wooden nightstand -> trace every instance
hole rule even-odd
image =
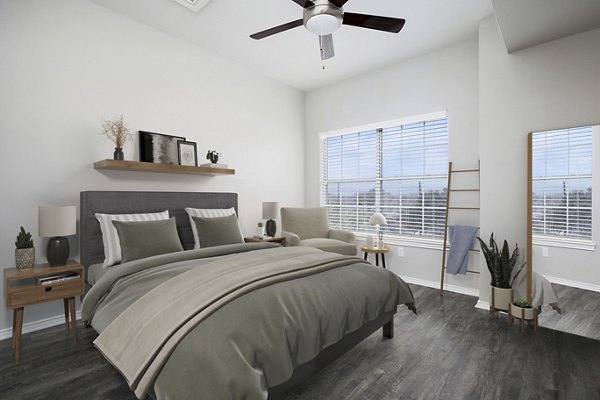
[[[381,254],[382,264],[383,264],[383,268],[386,269],[385,257],[385,253],[386,253],[390,252],[390,248],[389,248],[385,246],[381,248],[374,247],[362,246],[360,250],[364,252],[364,260],[367,260],[367,257],[369,253],[374,253],[376,257],[376,266],[379,266],[379,254]]]
[[[47,264],[36,265],[30,269],[19,270],[15,268],[4,268],[4,290],[6,307],[13,310],[12,346],[15,350],[15,362],[19,363],[20,351],[20,338],[22,331],[24,306],[55,300],[63,299],[66,335],[71,330],[74,342],[77,343],[76,326],[75,296],[82,296],[85,291],[85,270],[82,265],[74,261],[69,261],[66,266],[52,267]],[[74,272],[78,274],[77,278],[61,281],[54,281],[44,285],[36,283],[36,279],[63,274],[69,272]]]
[[[271,237],[258,237],[254,236],[252,237],[245,237],[244,240],[246,243],[259,242],[269,242],[278,243],[285,247],[286,245],[286,238],[284,237],[279,237],[275,236]]]

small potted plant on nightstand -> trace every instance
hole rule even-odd
[[[16,248],[15,253],[15,264],[17,269],[27,269],[33,267],[35,259],[35,251],[32,238],[31,233],[25,231],[25,230],[21,225],[19,234],[17,235],[15,244]]]
[[[500,250],[494,238],[492,233],[490,237],[489,247],[481,238],[477,237],[488,268],[490,272],[491,276],[492,302],[491,300],[490,311],[492,316],[497,309],[508,313],[512,299],[512,285],[516,277],[521,271],[524,264],[520,265],[515,272],[514,269],[519,257],[519,249],[517,244],[511,255],[506,239],[503,243],[502,250]]]

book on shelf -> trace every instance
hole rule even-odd
[[[228,165],[227,164],[213,163],[208,163],[206,164],[202,164],[198,166],[202,167],[213,168],[218,168],[227,169],[228,167]]]
[[[65,273],[61,273],[56,275],[40,277],[41,278],[36,278],[36,284],[42,285],[46,285],[77,279],[81,276],[75,272],[67,272]]]

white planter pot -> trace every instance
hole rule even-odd
[[[512,293],[512,288],[499,288],[491,286],[492,290],[492,307],[496,310],[509,311],[509,306],[513,301],[512,297],[513,291]]]
[[[517,318],[527,320],[533,320],[535,317],[534,308],[530,307],[531,308],[525,308],[517,306],[511,303],[510,305],[510,309],[511,315]]]

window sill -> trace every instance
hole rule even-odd
[[[561,238],[557,238],[537,236],[533,235],[533,245],[541,246],[556,247],[588,251],[595,251],[596,247],[596,243],[592,241],[573,239]]]
[[[419,237],[401,236],[384,236],[383,240],[385,244],[399,246],[421,248],[428,249],[437,250],[441,251],[443,247],[443,239],[436,239]],[[367,234],[361,233],[355,233],[356,239],[360,241],[366,241],[367,237],[371,235]],[[374,234],[370,236],[372,236],[376,239],[378,235]]]

